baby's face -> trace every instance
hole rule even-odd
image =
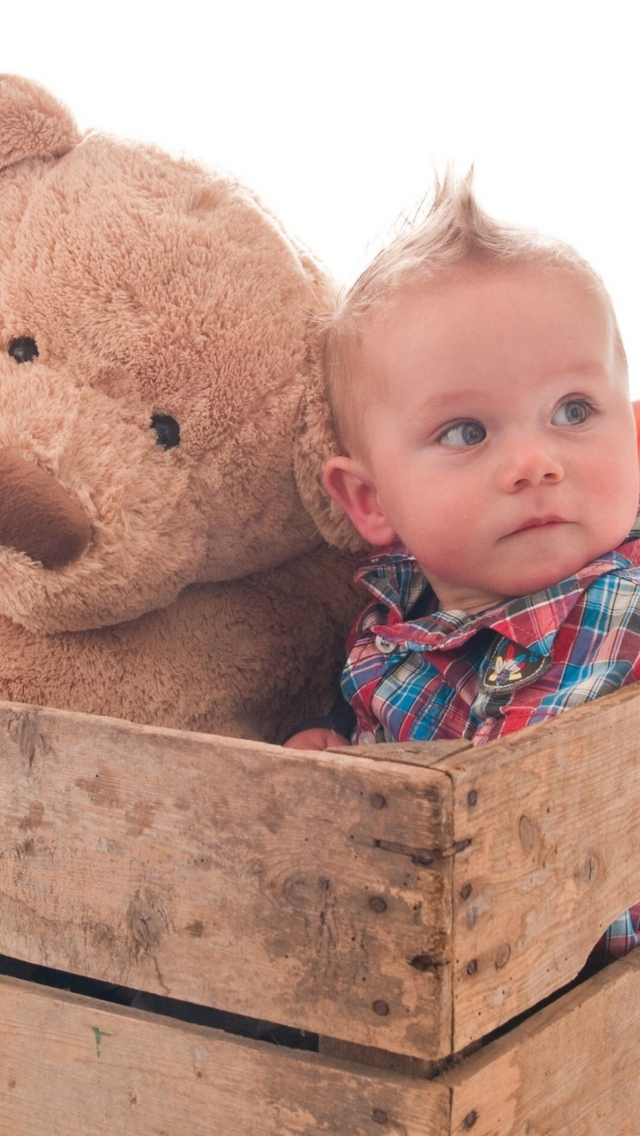
[[[405,293],[389,315],[365,333],[362,366],[370,371],[372,399],[365,413],[362,460],[358,459],[379,515],[374,541],[399,537],[417,559],[443,607],[476,611],[502,598],[539,591],[572,574],[623,541],[637,514],[639,479],[635,424],[622,363],[616,350],[611,316],[602,298],[569,272],[521,268],[490,271],[468,269],[444,286]]]

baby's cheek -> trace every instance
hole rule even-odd
[[[441,578],[454,580],[467,577],[469,565],[477,566],[478,558],[478,543],[466,524],[451,524],[443,526],[438,534],[433,533],[430,542],[423,546],[424,559],[432,571],[438,574]]]
[[[626,455],[626,461],[620,460],[622,453],[604,456],[592,472],[587,490],[591,498],[588,504],[593,512],[594,526],[602,535],[602,539],[607,547],[607,551],[615,547],[623,541],[634,523],[638,512],[638,503],[640,491],[640,474],[635,446]]]
[[[600,473],[598,480],[602,494],[610,500],[625,504],[627,508],[637,509],[638,499],[640,491],[640,470],[637,447],[634,440],[634,445],[621,446],[619,453],[609,455],[601,462]]]

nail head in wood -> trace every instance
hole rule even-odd
[[[463,1121],[463,1128],[467,1130],[471,1129],[475,1124],[478,1118],[477,1110],[471,1110],[465,1117]]]
[[[388,1015],[389,1011],[389,1006],[385,1001],[381,1000],[376,1000],[372,1005],[373,1011],[380,1016],[384,1016]]]
[[[387,903],[381,896],[372,896],[369,900],[369,905],[372,910],[377,913],[383,913],[387,908]]]
[[[463,900],[467,900],[470,896],[472,892],[472,884],[465,884],[460,891],[460,898]]]
[[[478,794],[477,790],[473,789],[468,793],[467,798],[467,803],[470,808],[476,805],[478,798]]]
[[[472,959],[467,963],[466,971],[468,975],[472,975],[476,973],[478,968],[478,963],[476,959]]]
[[[437,970],[437,963],[431,955],[425,953],[425,954],[418,955],[410,960],[410,965],[415,969],[423,973],[429,970]]]
[[[375,1122],[381,1124],[386,1124],[388,1121],[388,1114],[383,1110],[377,1108],[373,1110],[372,1117]]]
[[[373,808],[380,810],[386,806],[386,800],[384,796],[378,793],[375,793],[370,795],[370,802]]]

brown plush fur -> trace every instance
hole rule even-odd
[[[337,544],[355,547],[349,528],[332,509],[319,481],[322,461],[336,445],[327,413],[319,347],[319,320],[332,302],[331,287],[309,255],[290,240],[254,197],[234,181],[150,149],[91,133],[81,139],[68,113],[45,92],[24,80],[4,76],[0,88],[0,697],[129,718],[138,721],[276,740],[298,715],[322,710],[332,694],[346,627],[356,606],[348,557],[321,545],[318,528]],[[150,421],[159,414],[179,423],[180,444],[164,450]],[[15,344],[35,342],[38,352],[22,362]]]

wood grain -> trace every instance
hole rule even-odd
[[[621,910],[640,896],[640,691],[631,688],[482,749],[451,743],[352,749],[345,752],[305,753],[255,743],[146,727],[59,711],[0,705],[0,954],[304,1029],[354,1044],[431,1061],[463,1048],[573,979],[600,933]]]
[[[334,753],[341,753],[353,756],[362,756],[368,759],[387,762],[393,762],[424,767],[434,767],[444,760],[473,749],[472,743],[462,739],[448,739],[429,742],[412,742],[376,744],[342,747],[333,747],[327,752]]]
[[[451,780],[441,772],[354,755],[303,753],[251,742],[153,728],[72,713],[0,703],[0,954],[419,1057],[438,1057],[451,1046],[450,922],[451,918]]]
[[[451,1094],[447,1087],[329,1062],[321,1057],[237,1038],[205,1027],[190,1025],[64,993],[35,988],[16,979],[0,978],[0,1136],[160,1136],[310,1136],[317,1132],[361,1136],[447,1136]]]
[[[600,935],[618,914],[640,898],[640,687],[631,687],[485,748],[442,758],[437,767],[451,775],[454,787],[454,842],[471,842],[454,857],[454,1049],[459,1050],[575,978]]]
[[[451,1133],[478,1136],[605,1136],[634,1136],[638,1129],[638,1105],[640,1101],[640,1049],[636,1043],[640,1024],[640,950],[611,966],[534,1016],[512,1032],[468,1059],[439,1081],[453,1089]]]

